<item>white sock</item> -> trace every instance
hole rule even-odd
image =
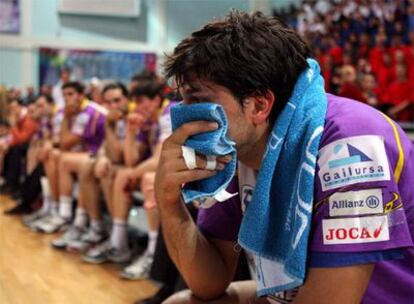
[[[41,210],[42,213],[46,213],[51,212],[51,200],[52,202],[49,184],[48,179],[45,177],[41,177],[40,181],[43,198],[43,202]]]
[[[51,211],[52,207],[51,197],[49,196],[44,196],[42,205],[41,210],[42,213],[50,213],[52,210]]]
[[[60,197],[59,210],[59,214],[62,218],[69,219],[71,218],[73,214],[72,207],[72,197],[61,195]]]
[[[147,254],[154,255],[155,251],[158,234],[158,231],[154,230],[155,231],[150,230],[148,234],[149,240],[148,238],[148,243],[146,251]]]
[[[85,209],[81,207],[77,207],[75,215],[74,224],[75,227],[81,228],[85,228],[87,225],[88,221],[88,217],[87,213]]]
[[[96,220],[91,220],[91,225],[90,225],[92,229],[98,232],[102,232],[103,230],[103,225],[102,220],[98,219]]]
[[[53,201],[52,199],[51,204],[51,208],[50,213],[54,216],[58,216],[59,214],[59,203],[57,201]]]
[[[113,224],[110,241],[112,247],[116,248],[116,249],[120,250],[128,248],[127,231],[127,224],[125,220],[119,219],[114,219]]]

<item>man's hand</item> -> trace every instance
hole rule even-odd
[[[142,114],[138,112],[133,112],[135,113],[130,113],[127,118],[127,130],[130,132],[135,134],[144,126],[145,122],[145,116]]]
[[[66,119],[71,118],[74,114],[74,113],[71,109],[70,107],[66,106],[64,109],[64,118]]]
[[[180,202],[180,191],[183,184],[190,182],[207,178],[216,174],[217,170],[222,170],[226,164],[231,160],[231,156],[218,157],[216,170],[205,170],[206,162],[205,157],[197,155],[196,160],[197,168],[193,170],[188,170],[182,155],[182,146],[189,137],[196,134],[212,131],[218,128],[217,123],[202,121],[197,121],[184,124],[179,128],[168,138],[164,142],[157,171],[155,182],[155,193],[157,202],[162,206],[166,206]]]
[[[123,117],[123,114],[121,110],[115,109],[109,111],[106,117],[106,121],[108,125],[112,126],[119,120]]]

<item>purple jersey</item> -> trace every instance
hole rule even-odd
[[[50,118],[46,116],[43,116],[40,120],[38,129],[33,138],[35,140],[39,140],[44,139],[48,137],[52,134],[52,123]]]
[[[364,104],[328,94],[328,105],[324,131],[321,141],[315,179],[315,197],[308,256],[308,267],[338,267],[370,263],[375,263],[375,269],[361,303],[410,303],[414,297],[414,253],[413,244],[414,222],[414,194],[412,190],[414,178],[414,147],[402,130],[393,122],[374,109]],[[238,183],[240,196],[223,203],[218,203],[209,209],[200,210],[198,222],[201,231],[210,237],[232,241],[236,241],[242,218],[244,204],[249,202],[253,193],[255,184],[255,172],[240,165],[238,179],[232,183]],[[270,297],[275,302],[287,303],[294,298],[295,291],[286,291]]]
[[[152,156],[155,146],[165,140],[172,132],[171,120],[170,115],[170,109],[177,102],[169,102],[162,110],[158,122],[147,121],[144,126],[137,135],[136,139],[140,143],[146,144],[148,148],[145,154],[144,159]]]
[[[106,111],[103,107],[99,105],[94,102],[89,102],[84,108],[74,119],[71,125],[71,132],[76,135],[81,136],[83,145],[89,153],[95,155],[102,143],[105,137],[105,117]]]

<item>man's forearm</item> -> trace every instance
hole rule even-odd
[[[155,172],[158,164],[158,159],[152,157],[140,163],[138,166],[134,168],[134,178],[137,179],[141,178],[146,172]]]
[[[106,126],[106,142],[105,147],[106,153],[110,160],[115,163],[120,162],[122,159],[123,154],[122,153],[122,146],[120,142],[116,136],[114,130],[110,126]]]
[[[176,265],[192,292],[201,299],[206,300],[210,300],[220,296],[225,292],[233,277],[233,270],[228,269],[217,248],[203,236],[196,226],[184,204],[176,204],[167,208],[161,206],[163,204],[157,204],[160,206],[161,224],[165,240],[170,256]]]
[[[130,167],[135,165],[138,162],[139,158],[139,151],[135,136],[136,135],[132,133],[128,131],[124,142],[124,148],[123,150],[124,154],[124,158],[126,166]]]

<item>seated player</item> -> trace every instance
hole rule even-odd
[[[90,163],[83,167],[83,173],[79,175],[80,193],[80,197],[84,197],[86,201],[88,215],[90,220],[90,226],[88,230],[78,238],[72,240],[68,240],[67,250],[83,252],[87,248],[103,241],[107,235],[103,227],[102,218],[102,209],[100,203],[100,194],[101,189],[110,214],[113,214],[112,199],[112,192],[115,175],[118,169],[124,167],[123,154],[123,142],[125,138],[126,128],[126,117],[128,110],[128,93],[126,87],[121,83],[114,83],[106,85],[102,92],[102,101],[108,106],[109,111],[106,116],[105,129],[105,141],[95,163]]]
[[[53,162],[52,167],[55,180],[53,180],[48,176],[51,188],[55,187],[59,194],[59,214],[53,214],[44,221],[37,223],[36,228],[43,232],[52,233],[70,224],[72,219],[73,198],[72,193],[74,181],[73,176],[77,176],[81,172],[83,167],[93,161],[96,154],[104,138],[104,123],[106,110],[102,107],[92,101],[86,100],[83,92],[84,86],[77,82],[67,82],[62,87],[65,104],[64,113],[60,131],[60,136],[59,151],[54,151],[54,155],[49,160]],[[51,243],[58,247],[66,238],[70,233],[75,231],[80,233],[79,230],[86,229],[87,221],[87,216],[83,199],[80,197],[76,211],[76,215],[73,224],[77,229],[71,229],[65,233],[61,240],[59,239]]]
[[[166,83],[154,76],[140,82],[131,94],[131,98],[137,103],[136,112],[129,114],[127,122],[127,131],[124,144],[124,158],[127,168],[121,168],[117,170],[113,186],[111,204],[112,228],[109,243],[93,248],[84,254],[83,259],[92,263],[101,263],[106,261],[119,262],[125,262],[131,258],[131,251],[128,244],[127,223],[129,212],[132,205],[131,193],[134,186],[138,183],[143,193],[150,231],[149,236],[148,257],[151,257],[154,250],[158,227],[158,217],[154,205],[153,192],[154,174],[158,161],[160,147],[159,143],[161,138],[159,122],[159,118],[163,111],[161,107],[163,99],[163,91]]]
[[[411,303],[414,296],[414,198],[412,188],[414,177],[414,147],[400,127],[388,117],[366,104],[325,93],[318,64],[310,58],[311,50],[296,32],[274,17],[267,17],[260,13],[233,12],[224,19],[213,21],[181,42],[166,62],[167,75],[177,78],[185,104],[214,103],[222,106],[228,119],[228,135],[237,145],[239,196],[199,211],[197,225],[193,222],[181,200],[181,185],[216,175],[221,166],[209,171],[204,157],[196,157],[196,169],[188,168],[181,150],[186,140],[193,135],[218,129],[218,124],[195,121],[182,125],[164,143],[157,172],[155,188],[164,237],[170,254],[190,289],[168,299],[163,303],[331,303]],[[248,252],[255,280],[231,283],[239,254],[238,243]],[[218,161],[224,164],[230,159],[219,156]]]

